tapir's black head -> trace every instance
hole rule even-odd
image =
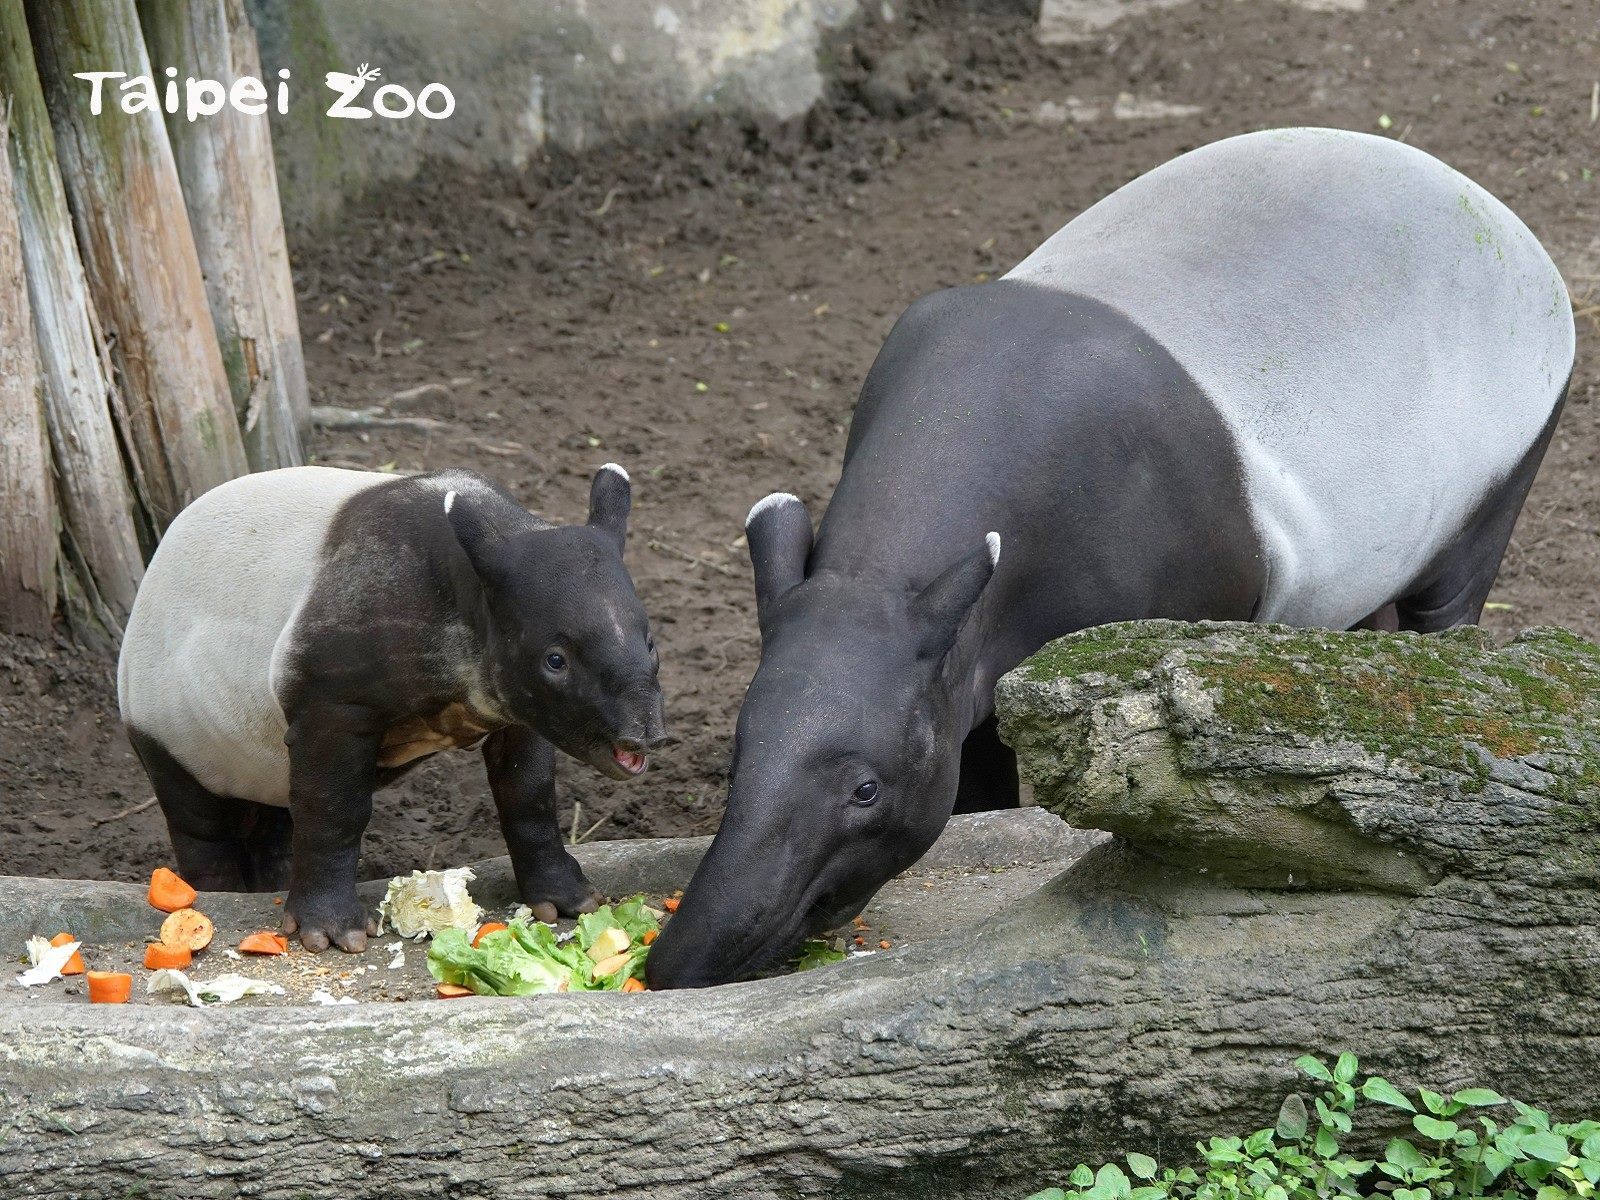
[[[860,911],[883,884],[921,856],[939,835],[953,810],[963,735],[955,684],[965,676],[958,633],[995,568],[1000,540],[992,534],[918,592],[876,590],[824,571],[805,578],[812,529],[804,507],[793,497],[778,495],[755,507],[747,523],[763,642],[762,661],[739,714],[727,811],[720,831],[687,890],[680,908],[652,949],[647,968],[651,987],[700,986],[736,980],[790,956],[804,938],[843,923]]]
[[[666,740],[657,653],[644,609],[638,600],[622,557],[631,498],[628,475],[610,463],[598,471],[592,483],[588,524],[581,526],[541,527],[530,521],[508,530],[502,527],[503,513],[469,492],[451,493],[446,500],[447,519],[483,587],[488,609],[488,673],[493,690],[510,717],[531,727],[565,752],[618,780],[644,772],[648,750]]]

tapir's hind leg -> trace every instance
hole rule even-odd
[[[1420,587],[1396,601],[1400,629],[1426,633],[1477,622],[1494,583],[1517,520],[1560,415],[1566,396],[1565,388],[1540,437],[1515,470],[1483,503],[1455,545],[1431,567]]]
[[[167,821],[179,873],[196,889],[212,891],[247,891],[245,846],[241,836],[246,822],[245,802],[218,796],[206,789],[157,741],[130,729],[128,735],[147,773]]]
[[[997,729],[997,719],[992,716],[970,732],[963,743],[955,813],[967,813],[1019,807],[1020,802],[1018,771],[1015,752],[1000,740]]]

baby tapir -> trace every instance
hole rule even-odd
[[[639,775],[665,736],[656,647],[622,558],[631,496],[627,472],[609,463],[592,480],[588,524],[558,528],[530,514],[502,489],[478,475],[453,471],[406,477],[311,466],[249,475],[208,491],[173,521],[150,564],[128,623],[119,664],[120,712],[165,814],[180,870],[197,888],[287,891],[284,925],[307,949],[361,951],[373,930],[355,889],[361,838],[370,817],[373,790],[431,753],[480,742],[521,895],[542,920],[592,910],[598,900],[560,837],[553,794],[554,747],[617,779]]]

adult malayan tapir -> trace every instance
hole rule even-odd
[[[767,496],[746,521],[762,639],[761,661],[738,718],[728,808],[721,830],[647,963],[652,987],[695,986],[736,979],[790,953],[803,936],[840,924],[932,844],[953,811],[1015,803],[1015,762],[993,734],[992,693],[997,677],[1056,635],[1122,618],[1244,619],[1337,628],[1366,623],[1426,632],[1476,620],[1556,419],[1573,362],[1574,332],[1565,286],[1548,256],[1518,218],[1480,187],[1425,153],[1388,139],[1332,130],[1292,129],[1235,137],[1181,156],[1122,188],[1069,223],[998,282],[943,291],[917,301],[898,321],[867,377],[847,443],[843,472],[814,543],[807,511],[793,496]]]
[[[128,622],[119,665],[121,714],[166,816],[180,871],[200,889],[287,889],[284,926],[309,949],[363,950],[371,927],[355,888],[361,838],[370,816],[373,790],[431,753],[482,741],[489,780],[521,894],[543,920],[595,908],[597,898],[560,837],[553,799],[554,746],[617,779],[638,775],[664,734],[656,649],[622,557],[631,495],[627,473],[610,463],[593,476],[587,525],[553,528],[485,478],[455,471],[408,477],[307,466],[235,479],[201,496],[172,523],[150,564]]]

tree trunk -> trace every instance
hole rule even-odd
[[[51,632],[56,602],[56,545],[54,508],[47,439],[11,171],[8,154],[0,157],[0,631],[42,636]],[[0,137],[9,142],[8,132],[0,119]]]
[[[138,1181],[153,1195],[290,1198],[303,1191],[377,1200],[400,1196],[710,1198],[1010,1198],[1062,1181],[1071,1166],[1140,1151],[1179,1166],[1197,1138],[1270,1126],[1302,1053],[1357,1052],[1365,1067],[1407,1088],[1485,1085],[1575,1120],[1600,1107],[1600,651],[1559,630],[1533,631],[1501,650],[1475,631],[1425,638],[1155,622],[1092,630],[1054,645],[1000,682],[997,709],[1042,805],[1111,826],[1127,839],[1103,842],[1042,888],[982,921],[921,942],[802,974],[695,992],[224,1009],[90,1008],[74,997],[0,997],[0,1088],[17,1130],[0,1148],[0,1189],[21,1196],[117,1195]],[[152,925],[134,886],[0,880],[0,931],[69,928],[137,938]],[[635,874],[594,875],[607,894],[663,893],[693,869],[681,842],[637,847]],[[949,863],[925,907],[958,914],[1006,859]],[[1024,810],[959,818],[969,829],[1041,815]],[[1360,1152],[1397,1130],[1361,1127],[1347,1149]],[[205,898],[219,914],[246,898]]]
[[[266,116],[243,114],[226,104],[218,114],[191,121],[181,112],[167,115],[167,127],[206,286],[212,316],[249,462],[256,470],[297,465],[303,460],[300,438],[309,405]],[[181,77],[261,77],[259,58],[242,0],[139,0],[140,19],[155,70],[176,66]]]
[[[159,110],[124,113],[117,81],[108,81],[100,114],[91,113],[91,85],[73,74],[117,69],[134,76],[151,74],[133,0],[27,0],[26,9],[40,75],[55,132],[59,160],[97,310],[113,340],[113,358],[124,389],[128,435],[142,491],[156,530],[164,529],[182,507],[209,488],[247,471],[247,464],[170,145]]]
[[[55,141],[36,68],[22,3],[8,0],[0,4],[0,88],[11,108],[10,152],[24,260],[65,541],[78,572],[71,592],[112,637],[119,635],[142,577],[143,560],[136,531],[134,496],[127,483],[112,409],[118,400],[110,378],[58,168]]]

